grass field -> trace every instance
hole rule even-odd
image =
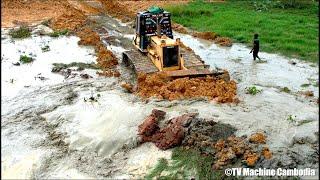
[[[291,6],[282,6],[274,1],[261,0],[241,1],[234,1],[231,0],[223,2],[214,2],[210,3],[199,1],[195,1],[185,5],[170,6],[165,9],[172,13],[173,21],[195,30],[200,31],[211,31],[223,36],[231,37],[235,42],[245,43],[251,46],[254,32],[260,34],[260,51],[275,53],[279,53],[286,56],[299,58],[311,62],[318,62],[318,51],[319,47],[318,38],[319,17],[318,16],[318,2],[308,1],[304,1],[300,4],[298,3]]]

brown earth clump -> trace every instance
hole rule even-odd
[[[264,147],[262,151],[262,155],[265,157],[263,158],[270,159],[272,158],[272,153],[269,149],[268,147]]]
[[[266,142],[266,136],[262,133],[254,133],[256,134],[252,134],[249,139],[250,142],[252,143],[261,144],[265,144]]]
[[[96,45],[95,49],[98,55],[97,62],[100,68],[101,67],[104,71],[105,69],[114,68],[117,64],[118,66],[118,62],[116,56],[101,43],[97,44],[99,45]]]
[[[245,137],[237,137],[233,135],[224,140],[220,139],[214,146],[214,147],[217,151],[215,155],[215,157],[216,161],[214,162],[213,169],[222,169],[222,167],[233,162],[237,159],[241,159],[245,162],[247,166],[254,167],[259,159],[260,159],[262,155],[265,159],[270,159],[272,158],[272,154],[268,147],[263,147],[263,149],[262,150],[254,144],[252,144],[249,139],[248,141]]]
[[[186,46],[183,42],[180,42],[180,47],[187,50],[188,51],[193,51],[190,47]]]
[[[224,37],[217,37],[217,39],[216,37],[214,41],[216,41],[214,42],[222,46],[224,46],[231,47],[232,45],[232,40],[230,38]]]
[[[315,94],[311,91],[302,91],[298,92],[305,96],[309,97],[313,97],[314,95]]]
[[[110,70],[110,68],[114,68],[118,63],[118,61],[115,55],[103,45],[100,39],[100,37],[98,33],[87,27],[83,27],[80,31],[77,32],[77,36],[81,39],[78,43],[80,45],[94,46],[95,47],[95,51],[97,54],[97,60],[98,66],[105,72],[100,72],[97,74],[103,75],[109,77],[113,76],[115,77],[119,77],[120,75],[119,71],[114,70]]]
[[[122,83],[121,85],[122,89],[123,87],[127,92],[132,93],[134,92],[133,88],[134,90],[134,86],[132,84],[128,83]]]
[[[172,29],[180,33],[184,34],[188,34],[188,31],[186,27],[185,29],[185,27],[181,25],[176,23],[172,23]]]
[[[243,156],[244,159],[247,165],[248,166],[252,167],[255,166],[256,162],[259,160],[260,156],[259,154],[249,151],[246,151],[244,155]]]
[[[159,125],[158,127],[158,122],[164,118],[166,114],[166,112],[157,109],[153,109],[151,114],[145,118],[144,122],[140,125],[138,127],[138,135],[142,138],[142,142],[143,142],[147,141],[148,137],[152,136],[155,133],[160,130]]]
[[[127,8],[129,6],[126,6],[115,0],[99,0],[104,7],[104,8],[108,14],[115,17],[119,19],[123,22],[128,22],[134,19],[135,15],[135,11],[134,13],[132,12]]]
[[[100,43],[100,37],[98,33],[94,31],[91,28],[85,27],[83,28],[75,34],[80,38],[80,41],[77,43],[80,45],[91,46],[95,46]]]
[[[190,98],[199,97],[206,97],[210,100],[215,100],[220,103],[233,102],[235,98],[237,89],[235,81],[232,80],[228,82],[222,79],[217,79],[213,77],[183,78],[175,79],[173,80],[161,73],[148,75],[144,74],[138,74],[138,90],[136,93],[140,96],[145,98],[154,97],[161,99],[166,99],[170,100]]]
[[[66,29],[70,31],[76,31],[80,28],[84,26],[85,26],[87,18],[85,14],[81,11],[70,7],[68,11],[57,17],[53,19],[50,25],[52,29],[57,30],[64,30]]]
[[[185,136],[186,127],[190,124],[191,120],[197,115],[192,113],[191,113],[176,117],[169,120],[165,127],[164,127],[160,129],[158,125],[158,122],[159,118],[158,118],[152,113],[153,114],[149,115],[139,127],[138,134],[141,138],[141,142],[152,142],[160,149],[164,150],[177,146],[181,144]],[[160,116],[163,117],[165,116]]]
[[[194,32],[192,35],[192,36],[203,39],[208,40],[215,40],[217,37],[216,33],[212,32]]]
[[[115,69],[106,69],[102,71],[97,71],[96,74],[100,75],[98,76],[113,77],[120,77],[120,75],[121,75],[119,71]]]
[[[118,63],[117,59],[114,54],[103,45],[100,39],[99,34],[90,28],[87,24],[92,22],[88,20],[86,15],[81,11],[77,9],[70,7],[69,11],[54,19],[51,24],[51,27],[56,30],[62,30],[67,29],[76,33],[76,35],[80,38],[79,45],[87,45],[94,46],[97,54],[97,63],[99,67],[104,71],[102,72],[97,72],[97,74],[102,75],[109,77],[113,76],[114,77],[119,77],[120,73],[116,70],[110,70],[110,68],[114,68]]]
[[[73,7],[82,11],[87,15],[96,15],[102,12],[102,11],[104,11],[99,8],[94,7],[88,4],[88,2],[84,1],[78,1],[80,0],[74,1],[75,0],[70,1],[70,0],[67,2],[71,4],[70,5],[74,6]],[[98,1],[96,0],[91,0],[94,1]]]

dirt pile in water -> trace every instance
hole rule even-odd
[[[185,27],[181,25],[176,23],[172,23],[172,29],[180,33],[184,34],[188,34],[188,31],[186,27],[185,29]]]
[[[254,166],[261,158],[269,159],[273,156],[268,147],[261,147],[257,144],[265,144],[266,136],[261,133],[252,134],[248,140],[246,137],[236,137],[233,133],[237,130],[230,125],[226,124],[218,123],[214,121],[207,120],[199,118],[195,118],[197,119],[192,120],[185,138],[182,144],[184,146],[187,148],[192,148],[197,150],[204,154],[210,155],[214,157],[215,161],[213,164],[213,169],[220,169],[229,164],[234,163],[238,163],[243,160],[247,166]],[[251,137],[255,137],[258,136],[257,141],[253,142],[250,141]],[[259,138],[263,137],[264,142]]]
[[[177,146],[181,144],[185,136],[186,127],[190,124],[191,120],[192,119],[197,115],[195,114],[186,114],[171,119],[166,123],[165,127],[161,128],[158,126],[159,120],[163,118],[165,114],[165,112],[157,110],[153,110],[152,114],[148,116],[145,120],[139,127],[139,133],[138,133],[141,139],[141,142],[153,142],[159,148],[164,150],[167,149]],[[156,112],[160,112],[158,116],[155,115],[154,111]]]
[[[162,73],[158,73],[150,75],[142,74],[138,75],[138,87],[136,93],[140,96],[145,98],[154,97],[161,99],[166,99],[170,100],[191,98],[198,97],[206,97],[210,100],[215,100],[222,103],[233,102],[237,99],[235,98],[237,89],[236,82],[232,80],[230,81],[225,81],[225,80],[213,77],[208,77],[188,78],[188,77],[176,79],[173,80]]]
[[[98,58],[97,59],[98,65],[104,69],[112,68],[116,66],[118,63],[116,56],[109,50],[105,48],[105,46],[101,43],[100,43],[96,45],[95,49],[98,54]]]
[[[100,43],[100,37],[98,33],[94,31],[91,28],[85,27],[83,28],[76,33],[76,34],[80,39],[81,40],[77,43],[80,45],[91,46],[95,46]]]
[[[140,125],[139,125],[138,129],[138,133],[141,138],[142,142],[145,142],[152,138],[149,137],[156,133],[160,129],[158,125],[159,121],[163,119],[165,117],[166,113],[166,112],[160,110],[154,109],[153,109],[151,114],[145,118],[144,122]]]
[[[112,77],[120,77],[120,75],[121,75],[119,71],[115,69],[105,69],[102,71],[97,71],[96,75],[97,73],[99,76]]]
[[[266,142],[266,137],[263,133],[257,132],[259,133],[252,134],[249,139],[249,142],[259,144],[265,144]]]
[[[205,155],[213,157],[214,161],[212,167],[214,169],[221,169],[226,166],[232,164],[240,165],[244,162],[246,166],[254,167],[259,160],[270,159],[272,158],[272,154],[267,146],[260,146],[266,142],[264,141],[258,141],[252,144],[249,139],[252,139],[244,136],[240,137],[236,137],[233,133],[237,130],[229,125],[197,117],[198,113],[189,113],[167,120],[161,128],[159,125],[160,121],[164,119],[165,115],[164,111],[154,109],[150,115],[146,117],[143,123],[138,127],[138,134],[141,139],[141,142],[152,142],[159,148],[164,150],[178,146],[183,146],[188,149],[194,149]],[[265,137],[261,132],[258,136],[260,137],[260,134]],[[257,135],[255,134],[250,137]]]
[[[62,30],[67,29],[74,32],[80,38],[79,45],[94,46],[95,50],[97,54],[97,62],[102,71],[98,71],[97,74],[109,77],[111,76],[118,77],[121,75],[115,68],[118,63],[116,56],[109,50],[105,47],[101,41],[99,34],[91,28],[90,24],[94,24],[94,22],[90,21],[85,14],[81,11],[77,9],[70,7],[69,11],[54,19],[50,24],[53,29],[58,30]]]
[[[230,38],[226,37],[218,37],[214,40],[215,42],[215,43],[220,45],[223,46],[227,46],[228,47],[232,46],[232,40]]]
[[[217,44],[222,45],[220,46],[225,46],[229,47],[232,46],[232,40],[229,38],[225,37],[221,37],[215,33],[213,32],[194,32],[192,35],[192,36],[203,39],[208,40],[212,40]]]
[[[217,38],[217,34],[213,32],[196,32],[192,34],[192,36],[203,39],[210,40],[215,40]]]

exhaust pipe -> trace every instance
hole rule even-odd
[[[157,35],[160,39],[161,37],[161,27],[159,21],[159,17],[157,17]]]

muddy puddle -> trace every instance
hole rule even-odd
[[[192,38],[191,36],[174,33],[175,37],[178,37],[213,68],[228,69],[232,78],[238,82],[238,90],[239,104],[218,104],[202,100],[167,101],[151,99],[148,103],[131,94],[126,93],[120,86],[121,81],[133,79],[131,71],[121,65],[117,67],[121,73],[121,78],[97,77],[93,69],[84,69],[85,73],[91,74],[93,78],[83,79],[78,76],[68,78],[51,72],[52,63],[94,62],[96,58],[93,48],[78,45],[79,38],[72,36],[54,38],[36,35],[24,40],[13,40],[7,36],[7,31],[2,31],[2,39],[2,94],[2,137],[2,178],[104,178],[142,178],[156,163],[159,158],[170,158],[171,150],[161,151],[151,143],[137,144],[137,128],[152,109],[157,108],[167,112],[166,119],[188,112],[198,112],[200,117],[212,119],[216,121],[229,124],[237,128],[236,135],[247,135],[261,131],[268,135],[267,143],[274,156],[270,164],[262,164],[261,167],[291,167],[318,168],[318,105],[315,101],[318,97],[318,87],[312,85],[318,76],[318,68],[295,59],[288,59],[275,54],[261,53],[264,63],[253,62],[248,48],[238,43],[229,48],[220,47],[210,42]],[[119,58],[124,50],[131,48],[132,31],[130,24],[122,24],[107,16],[103,17],[92,16],[109,31],[100,34],[106,46]],[[12,65],[25,53],[32,53],[36,60],[31,64]],[[263,91],[255,95],[247,94],[245,89],[249,86],[255,86]],[[305,97],[297,92],[307,90],[313,91],[315,97]],[[50,51],[42,53],[41,46],[50,45]],[[49,79],[43,80],[34,77],[40,74]],[[289,94],[280,90],[284,87],[290,88]],[[309,87],[301,87],[301,84],[311,83]],[[289,62],[296,61],[296,66]],[[13,84],[10,79],[14,79]]]

